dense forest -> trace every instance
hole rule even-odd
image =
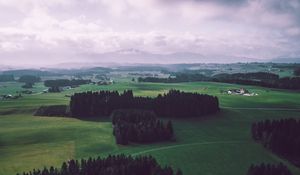
[[[43,76],[56,76],[58,75],[53,72],[48,71],[44,71],[36,69],[18,69],[16,70],[11,70],[3,71],[3,74],[15,75],[13,76],[18,77],[25,75],[40,76],[38,77]]]
[[[247,175],[292,175],[292,174],[286,166],[281,163],[277,164],[278,165],[270,164],[265,164],[263,163],[259,165],[251,165],[248,171]]]
[[[41,78],[37,76],[29,75],[22,75],[24,76],[20,76],[18,80],[20,82],[33,84],[37,82],[40,82],[41,80]]]
[[[26,83],[21,87],[24,88],[33,88],[33,86],[36,82],[40,82],[41,80],[41,78],[37,76],[31,75],[22,75],[24,76],[20,76],[18,80],[20,82]]]
[[[203,81],[209,81],[210,79],[210,78],[205,76],[201,74],[193,74],[181,73],[177,73],[176,72],[175,77],[162,78],[152,77],[144,77],[146,78],[139,77],[138,80],[140,82],[152,82],[169,83],[177,83],[186,82]]]
[[[218,98],[213,96],[203,94],[182,92],[177,90],[171,90],[166,94],[161,95],[160,93],[156,98],[144,97],[137,97],[133,96],[133,92],[131,90],[127,90],[120,94],[116,91],[106,91],[92,92],[76,93],[71,97],[70,104],[70,110],[71,116],[78,117],[99,116],[97,117],[105,116],[109,116],[114,110],[119,109],[146,109],[154,111],[158,116],[163,117],[176,117],[180,118],[189,117],[200,117],[206,115],[215,113],[219,111],[219,105]]]
[[[173,139],[173,129],[172,122],[168,121],[166,125],[160,120],[158,120],[154,112],[146,110],[138,110],[128,109],[126,110],[117,110],[112,113],[113,134],[114,134],[117,144],[127,145],[130,142],[145,143],[149,143],[169,140]]]
[[[59,79],[55,80],[46,80],[44,83],[45,86],[48,87],[56,88],[59,87],[72,86],[76,86],[90,83],[91,82],[90,80],[78,79],[71,79],[73,80],[65,79]]]
[[[71,160],[63,163],[60,169],[53,167],[33,170],[29,172],[25,172],[17,175],[182,175],[181,169],[175,172],[170,166],[161,167],[153,157],[149,156],[144,156],[134,157],[122,155],[112,155],[114,156],[109,155],[107,158],[93,158],[77,160]]]
[[[296,76],[300,76],[300,67],[298,67],[294,69],[294,75]]]
[[[202,81],[210,81],[217,82],[230,83],[248,85],[252,85],[266,87],[270,88],[289,89],[300,89],[300,77],[287,77],[281,78],[276,74],[265,72],[255,72],[251,73],[244,73],[226,74],[228,73],[218,74],[211,77],[207,77],[201,74],[183,73],[179,73],[175,74],[175,77],[164,78],[148,77],[143,78],[139,77],[138,80],[140,82],[150,82],[173,83],[187,82]]]
[[[273,79],[265,79],[267,80],[261,79],[252,79],[234,78],[214,78],[213,81],[219,82],[230,83],[248,85],[252,85],[266,87],[271,88],[288,89],[292,89],[296,90],[300,89],[300,77],[283,77],[285,78]]]
[[[287,159],[292,163],[299,167],[300,167],[300,121],[293,119],[283,119],[279,120],[267,120],[255,123],[252,124],[252,135],[255,140],[262,143],[265,147],[269,149],[273,152]]]
[[[264,72],[243,73],[227,74],[228,73],[217,74],[211,77],[209,77],[199,73],[194,73],[190,71],[188,72],[186,71],[182,73],[174,73],[174,77],[171,76],[167,78],[147,77],[144,78],[140,77],[138,79],[139,82],[153,82],[174,83],[186,82],[203,81],[216,81],[235,80],[248,80],[265,81],[276,80],[280,77],[276,74]]]
[[[62,90],[62,88],[56,86],[54,87],[50,87],[48,88],[48,92],[53,93],[61,92]]]
[[[4,82],[15,81],[14,76],[10,74],[0,74],[0,82]]]
[[[222,80],[233,79],[248,80],[265,81],[269,81],[278,80],[279,78],[280,77],[276,74],[265,72],[254,72],[250,73],[239,73],[229,74],[225,73],[221,74],[217,74],[212,77],[214,79]]]

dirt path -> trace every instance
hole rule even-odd
[[[240,143],[245,143],[249,141],[243,141],[233,140],[231,141],[223,141],[207,142],[201,142],[185,144],[180,144],[168,146],[160,147],[146,150],[138,152],[132,154],[130,155],[134,156],[147,153],[151,152],[164,150],[177,148],[182,147],[192,146],[199,145],[204,145],[219,144],[223,144]]]

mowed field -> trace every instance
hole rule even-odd
[[[73,158],[78,159],[82,158],[102,156],[122,153],[134,156],[151,154],[163,165],[170,165],[182,169],[185,175],[245,175],[251,163],[272,162],[284,162],[295,175],[300,174],[300,169],[292,165],[273,154],[251,139],[250,128],[252,122],[267,119],[275,119],[291,117],[300,118],[300,93],[294,91],[276,90],[251,86],[246,86],[217,83],[207,83],[203,82],[171,84],[155,83],[138,83],[126,81],[107,86],[87,85],[60,93],[51,93],[43,94],[39,93],[44,89],[43,84],[37,84],[35,89],[36,93],[31,95],[26,95],[16,100],[0,100],[0,175],[13,175],[19,172],[28,171],[34,168],[41,168],[52,165],[60,167],[62,162]],[[159,93],[163,93],[171,89],[177,89],[186,91],[203,93],[218,96],[222,110],[218,114],[198,119],[187,115],[187,119],[173,120],[176,137],[177,141],[155,144],[122,146],[116,145],[112,132],[112,127],[109,120],[100,120],[96,119],[82,120],[72,118],[52,117],[43,117],[31,116],[35,109],[41,105],[62,104],[69,104],[69,98],[65,96],[77,92],[91,90],[115,90],[122,91],[126,89],[133,89],[134,95],[143,96],[155,96]],[[259,95],[251,97],[222,94],[221,90],[243,87]],[[8,83],[5,88],[0,86],[0,94],[15,93],[16,89],[21,88],[19,83]]]

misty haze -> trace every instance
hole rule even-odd
[[[0,0],[0,175],[300,175],[300,4],[300,0],[35,0]]]

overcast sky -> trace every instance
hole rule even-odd
[[[70,61],[80,61],[74,56],[86,53],[102,53],[134,48],[140,50],[153,53],[164,54],[178,52],[188,52],[199,53],[206,56],[213,55],[222,55],[238,57],[246,57],[260,59],[268,59],[280,57],[300,57],[300,0],[0,0],[0,64],[7,64],[19,63],[26,64],[46,64]],[[79,58],[82,60],[90,58]]]

